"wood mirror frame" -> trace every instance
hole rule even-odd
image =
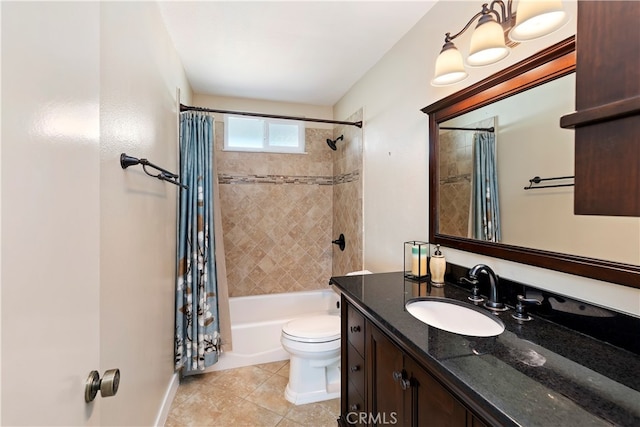
[[[421,111],[429,115],[429,159],[429,242],[443,246],[517,262],[525,264],[633,287],[640,288],[640,266],[524,247],[439,234],[438,229],[439,217],[438,200],[439,182],[438,159],[439,123],[561,77],[576,71],[575,37],[570,37],[523,60],[475,84],[425,107]]]

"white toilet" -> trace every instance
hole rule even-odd
[[[285,324],[282,329],[281,340],[282,346],[290,355],[290,362],[289,381],[285,390],[285,397],[288,401],[297,405],[337,398],[340,394],[340,317],[336,315],[324,315],[304,317],[292,320]]]

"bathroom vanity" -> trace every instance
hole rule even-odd
[[[570,300],[528,287],[508,283],[509,289],[535,296],[543,302],[539,312],[531,309],[532,321],[524,322],[513,318],[512,292],[502,292],[501,298],[511,309],[495,315],[505,324],[505,332],[493,337],[471,337],[445,331],[421,322],[406,311],[405,303],[413,298],[428,296],[463,301],[471,305],[469,289],[450,283],[439,289],[407,279],[402,272],[358,276],[332,277],[330,282],[341,295],[342,332],[341,425],[466,426],[572,426],[640,425],[640,358],[636,344],[623,348],[566,327],[573,319],[601,333],[612,325],[624,325],[629,335],[622,339],[638,342],[640,319]]]

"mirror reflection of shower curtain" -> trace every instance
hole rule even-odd
[[[480,240],[497,242],[501,241],[498,187],[497,178],[496,146],[494,133],[486,132],[475,132],[473,140],[473,167],[471,212],[470,216],[472,237]]]

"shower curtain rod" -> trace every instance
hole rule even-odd
[[[324,119],[278,115],[259,113],[246,112],[222,110],[199,107],[187,106],[180,104],[180,112],[189,111],[196,111],[226,114],[231,114],[248,116],[272,118],[290,120],[314,122],[335,124],[350,125],[362,128],[362,121],[353,122]]]
[[[475,131],[484,131],[493,133],[495,131],[494,127],[486,128],[474,128],[454,127],[439,127],[439,129],[448,130],[456,130]]]

